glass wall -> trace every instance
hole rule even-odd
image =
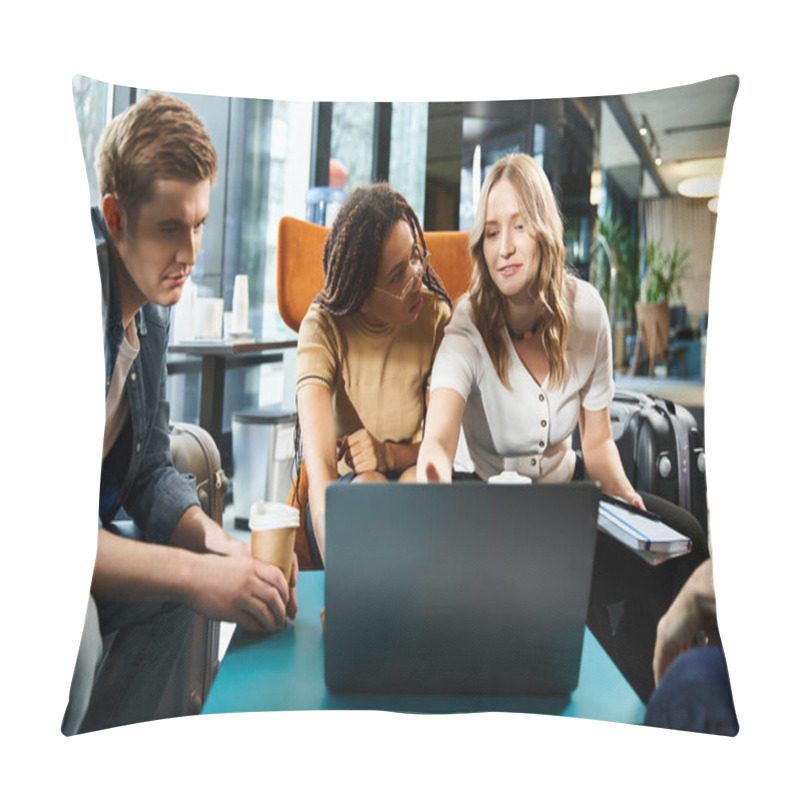
[[[192,280],[199,296],[223,297],[225,310],[230,310],[235,275],[248,275],[250,327],[255,336],[267,336],[285,328],[279,316],[276,301],[276,256],[278,220],[285,215],[304,218],[304,196],[309,184],[312,104],[172,93],[189,104],[204,123],[218,153],[219,169],[210,199],[210,211]],[[115,99],[113,113],[119,113],[127,106],[149,92],[111,86],[88,78],[76,77],[73,87],[77,120],[92,203],[100,201],[94,165],[94,151],[102,130],[112,114],[111,97]],[[286,363],[273,363],[230,369],[226,372],[223,430],[230,431],[232,414],[248,407],[293,401],[293,386],[286,387],[283,375],[290,373],[288,382],[293,384],[293,352],[287,351]],[[171,353],[168,389],[172,418],[196,423],[199,417],[200,374],[198,361]],[[223,443],[223,463],[231,470],[228,440]]]
[[[77,74],[73,79],[73,95],[80,141],[88,181],[90,196],[90,205],[99,205],[100,199],[95,164],[95,150],[101,134],[110,117],[110,98],[108,85]]]
[[[375,103],[335,102],[333,106],[333,114],[331,128],[331,159],[340,161],[348,178],[344,188],[349,190],[371,183],[373,179]]]
[[[425,207],[425,184],[428,129],[428,103],[393,103],[392,108],[389,184],[403,195],[415,211],[420,220],[424,219]]]

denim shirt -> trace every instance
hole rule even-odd
[[[126,380],[126,388],[130,409],[128,421],[102,465],[99,505],[99,527],[105,527],[116,517],[121,508],[131,517],[147,541],[167,544],[178,520],[190,506],[199,505],[194,476],[180,474],[171,464],[169,432],[169,406],[166,400],[166,362],[170,315],[169,309],[149,303],[138,311],[135,319],[140,347]],[[111,264],[107,231],[101,212],[93,207],[92,215],[102,287],[106,394],[124,333],[116,276]]]

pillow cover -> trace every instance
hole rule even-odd
[[[531,152],[549,174],[566,220],[566,242],[570,263],[604,293],[613,326],[618,389],[658,395],[676,391],[654,377],[686,379],[675,396],[691,411],[702,435],[704,424],[704,353],[715,220],[706,200],[686,200],[676,195],[683,179],[720,176],[738,78],[731,76],[690,86],[629,95],[485,103],[395,103],[373,116],[372,104],[323,103],[329,122],[329,163],[317,156],[315,185],[344,181],[343,171],[357,178],[373,148],[362,146],[377,131],[377,145],[391,141],[391,158],[378,147],[375,170],[413,200],[425,230],[470,228],[473,212],[473,189],[496,159],[509,152]],[[246,262],[257,338],[277,337],[285,326],[276,309],[274,229],[282,215],[329,223],[328,208],[320,220],[306,190],[311,157],[312,105],[292,102],[179,94],[204,123],[219,156],[219,171],[209,198],[209,218],[193,275],[196,291],[219,297],[231,308],[234,278]],[[76,697],[65,720],[65,733],[87,729],[78,691],[108,681],[91,725],[100,728],[135,721],[146,705],[140,697],[122,700],[133,656],[118,656],[118,672],[114,672],[110,655],[97,672],[102,652],[137,638],[156,651],[146,656],[157,679],[149,678],[151,718],[193,713],[211,690],[205,711],[268,710],[247,681],[259,686],[267,676],[253,669],[249,653],[268,670],[287,641],[300,647],[302,631],[314,629],[316,657],[321,658],[321,576],[301,575],[299,617],[273,639],[257,639],[237,631],[212,689],[217,627],[182,609],[124,608],[135,616],[120,627],[121,609],[103,601],[90,606],[75,684]],[[635,606],[647,605],[649,591],[597,598],[590,638],[583,642],[601,682],[624,679],[618,686],[625,708],[597,707],[595,695],[581,695],[562,706],[545,703],[534,710],[605,720],[642,722],[653,689],[647,684],[658,620],[683,584],[711,607],[707,566],[697,573],[703,543],[697,543],[695,562],[676,560],[654,567],[637,558],[626,561],[625,585],[639,587],[658,571],[660,595],[638,620],[631,639],[619,644]],[[623,373],[632,367],[637,300],[656,274],[671,272],[684,279],[663,301],[682,300],[679,319],[652,376]],[[93,204],[102,202],[91,165],[109,93],[106,84],[76,76],[75,101]],[[173,338],[172,372],[166,386],[174,423],[197,413],[191,402],[198,382],[182,376],[174,356],[182,342]],[[702,720],[682,718],[665,699],[666,678],[656,724],[718,731],[720,709],[734,708],[725,694]],[[331,698],[325,691],[317,665],[316,700],[288,697],[273,710],[317,708],[384,708],[385,704]],[[216,444],[236,491],[237,465],[225,462],[227,442],[219,425]],[[725,684],[724,661],[695,667]],[[711,616],[695,632],[713,642],[718,632]],[[590,231],[598,219],[604,255],[596,254]],[[423,119],[424,127],[406,135],[399,123]],[[421,712],[442,710],[435,697],[416,706]],[[225,389],[244,405],[248,398],[241,386]],[[182,654],[151,647],[155,640],[164,641]],[[682,594],[675,613],[692,605]],[[422,185],[409,174],[421,172],[427,177]],[[616,291],[612,291],[611,264],[616,267]],[[483,699],[477,706],[491,711],[493,702]],[[284,383],[291,387],[290,356]],[[399,150],[407,163],[391,163]],[[651,251],[636,246],[641,235]],[[152,92],[135,90],[137,101]],[[599,151],[599,179],[593,156]],[[236,527],[223,515],[228,530]],[[215,494],[206,494],[208,508]]]

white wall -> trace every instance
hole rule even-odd
[[[697,200],[679,197],[649,200],[645,202],[647,233],[647,241],[660,241],[665,249],[671,251],[675,243],[689,250],[690,273],[682,286],[684,303],[691,314],[703,314],[708,312],[709,302],[709,290],[714,240],[716,229],[716,214],[709,211],[706,200]]]

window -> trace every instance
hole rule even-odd
[[[218,208],[212,207],[203,247],[208,247],[205,261],[196,268],[199,291],[224,298],[226,310],[231,308],[234,278],[239,273],[248,275],[250,309],[250,327],[256,336],[267,336],[285,328],[278,312],[276,300],[276,257],[278,220],[285,215],[303,218],[310,162],[312,104],[306,103],[274,102],[270,100],[233,98],[199,98],[183,96],[205,123],[218,151],[220,166],[216,189]],[[286,351],[285,361],[226,370],[223,429],[230,430],[233,413],[250,407],[294,402],[293,373],[294,353]],[[199,375],[176,376],[168,390],[174,417],[193,420],[199,415]]]
[[[109,98],[109,88],[107,84],[76,74],[73,79],[73,96],[80,140],[90,193],[90,205],[98,205],[100,200],[97,176],[95,168],[95,152],[98,141],[108,120]]]
[[[235,275],[249,275],[250,327],[258,337],[285,328],[277,312],[275,277],[278,221],[284,214],[304,218],[304,198],[309,180],[312,104],[171,93],[189,104],[205,125],[217,150],[219,165],[216,181],[211,193],[209,218],[192,278],[200,296],[223,297],[226,309],[230,309]],[[114,112],[119,113],[130,103],[142,98],[148,91],[113,86],[77,75],[73,82],[74,101],[92,203],[100,200],[94,165],[94,149],[112,113],[111,97],[115,100]],[[230,430],[232,413],[251,406],[293,401],[293,353],[288,354],[289,386],[284,386],[284,366],[280,363],[231,369],[226,372],[223,430]],[[172,367],[168,382],[168,395],[173,419],[197,422],[199,414],[200,375],[197,363],[179,356],[170,356]],[[223,447],[223,464],[227,457]]]
[[[393,103],[392,111],[389,181],[390,185],[404,196],[416,213],[420,220],[424,220],[426,159],[427,153],[428,115],[427,103]]]
[[[331,128],[331,159],[336,159],[341,162],[349,176],[346,186],[347,191],[371,183],[373,179],[373,160],[375,103],[338,102],[333,104],[333,114]]]

